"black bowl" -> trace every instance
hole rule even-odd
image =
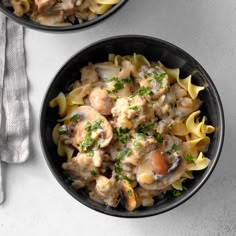
[[[145,36],[127,35],[129,36],[119,36],[110,38],[96,42],[80,51],[67,61],[54,78],[47,92],[42,105],[40,131],[42,147],[49,167],[56,178],[66,191],[81,203],[95,210],[109,215],[123,217],[130,217],[132,218],[149,216],[159,214],[174,208],[183,203],[197,192],[203,185],[209,177],[216,165],[219,158],[223,143],[224,135],[224,118],[222,105],[217,90],[209,76],[199,63],[192,57],[181,49],[169,43],[159,39]],[[156,202],[152,207],[146,208],[142,207],[137,209],[133,212],[129,212],[120,207],[114,209],[95,202],[89,198],[84,190],[77,191],[72,188],[61,167],[62,163],[66,159],[59,158],[57,154],[56,147],[52,140],[52,130],[56,123],[56,118],[58,117],[57,110],[49,108],[49,101],[56,96],[61,91],[65,91],[72,82],[80,78],[80,68],[86,65],[90,62],[94,63],[99,62],[106,61],[109,53],[124,55],[133,54],[133,52],[145,55],[149,60],[154,61],[160,60],[166,66],[172,68],[180,68],[181,72],[181,76],[186,76],[193,73],[193,83],[206,86],[206,89],[201,93],[201,98],[204,102],[201,109],[203,114],[207,116],[209,123],[216,127],[216,131],[212,135],[208,151],[206,155],[211,161],[207,169],[200,171],[194,173],[195,178],[188,183],[188,190],[176,199],[169,195],[161,201]]]
[[[100,22],[106,19],[121,8],[128,0],[121,0],[120,3],[119,3],[115,5],[109,10],[104,14],[97,17],[96,18],[81,24],[77,24],[69,26],[45,26],[33,21],[27,16],[19,17],[13,14],[13,11],[8,7],[7,7],[3,4],[3,0],[0,0],[0,11],[13,20],[18,23],[26,27],[36,30],[38,30],[50,33],[61,33],[77,31],[84,29],[86,29],[92,26],[94,26]]]

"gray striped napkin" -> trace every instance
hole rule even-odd
[[[4,197],[2,182],[1,168],[1,161],[9,163],[18,163],[23,162],[28,158],[29,152],[29,110],[28,87],[28,82],[26,72],[25,64],[24,41],[24,32],[23,28],[10,20],[0,13],[0,203],[3,201]]]

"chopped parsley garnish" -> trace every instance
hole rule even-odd
[[[124,88],[124,84],[116,77],[111,78],[113,79],[109,79],[103,78],[103,80],[107,83],[113,81],[115,81],[114,87],[115,88],[111,90],[107,90],[108,93],[116,92],[123,88]]]
[[[184,154],[184,156],[185,160],[193,163],[194,164],[196,164],[194,158],[191,154]]]
[[[84,128],[86,131],[90,131],[92,126],[90,122],[87,122]]]
[[[145,139],[145,134],[141,133],[139,133],[138,136],[139,139],[144,141]]]
[[[134,110],[138,110],[138,106],[133,106],[129,107],[129,109]]]
[[[58,131],[59,135],[65,134],[67,131],[67,129],[65,125],[63,125],[59,127]]]
[[[114,167],[114,169],[117,174],[121,174],[122,170],[122,168],[117,164],[115,164]]]
[[[115,91],[122,90],[120,89],[124,88],[124,84],[117,79],[115,84],[114,85]]]
[[[143,86],[139,88],[138,92],[140,96],[148,95],[152,95],[154,93],[151,91],[152,90],[146,87]]]
[[[105,122],[104,121],[103,119],[98,119],[100,120],[96,120],[93,124],[92,129],[92,131],[98,130],[96,129],[101,129],[102,127],[101,128],[101,123]]]
[[[181,191],[174,189],[172,193],[174,197],[178,197],[182,195],[182,191]]]
[[[151,124],[143,124],[138,126],[137,131],[139,133],[141,133],[146,134],[154,128],[154,123],[149,123]]]
[[[167,127],[168,131],[169,131],[173,128],[173,124],[169,124]]]
[[[91,175],[95,177],[97,173],[96,172],[95,170],[92,170],[90,171]]]
[[[122,176],[122,179],[126,180],[126,182],[127,180],[130,185],[134,182],[131,180],[131,179],[126,176]]]
[[[182,152],[181,151],[181,149],[175,144],[173,144],[171,148],[172,151],[178,153]]]
[[[151,72],[147,73],[148,76],[152,76],[153,79],[157,81],[159,81],[163,80],[166,76],[168,74],[164,73],[158,74],[155,72]]]
[[[166,81],[161,81],[160,89],[161,88],[168,88],[168,82]]]
[[[91,134],[92,133],[88,132],[85,137],[84,141],[77,145],[79,146],[84,150],[86,151],[88,148],[94,144],[94,140],[91,138]]]
[[[133,143],[134,147],[140,147],[140,143],[136,140],[134,140]]]
[[[127,192],[128,195],[131,196],[132,196],[132,190],[129,189]]]
[[[90,156],[93,157],[94,156],[94,152],[95,151],[91,150],[87,153],[89,157]]]
[[[89,132],[94,131],[98,130],[96,129],[101,129],[102,127],[101,128],[101,123],[105,121],[102,119],[100,119],[93,122],[95,123],[91,124],[90,122],[87,122],[84,128],[85,130]]]
[[[124,144],[127,143],[128,137],[127,133],[130,131],[128,128],[116,128],[115,127],[114,132],[116,135],[119,141]]]
[[[135,78],[132,77],[128,78],[122,79],[122,82],[127,83],[135,83]]]
[[[123,161],[126,156],[130,156],[132,152],[133,151],[129,148],[127,148],[121,152],[116,160],[117,163],[119,163],[122,159]]]
[[[182,195],[183,193],[183,192],[187,191],[187,187],[183,186],[182,185],[183,189],[184,190],[180,191],[175,189],[172,191],[172,193],[174,197],[178,197]]]
[[[72,121],[77,121],[81,118],[79,114],[77,114],[73,115],[70,119]]]
[[[154,136],[158,143],[163,143],[163,136],[159,133],[158,133],[155,135]]]

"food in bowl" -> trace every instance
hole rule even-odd
[[[192,172],[205,169],[209,163],[209,159],[204,156],[210,142],[209,134],[214,132],[215,128],[207,123],[207,117],[201,115],[201,106],[202,102],[198,96],[205,87],[194,85],[191,81],[191,75],[184,79],[179,79],[180,69],[168,69],[161,62],[149,62],[143,55],[135,54],[131,56],[122,56],[110,54],[108,61],[94,64],[90,63],[81,69],[81,77],[72,84],[66,93],[61,92],[55,98],[50,101],[51,108],[58,107],[60,116],[52,134],[54,142],[57,146],[58,156],[67,156],[67,161],[62,164],[62,168],[66,171],[74,189],[86,188],[90,198],[97,202],[115,208],[121,203],[128,211],[132,211],[141,206],[146,207],[152,206],[156,199],[164,198],[167,193],[171,192],[176,197],[186,190],[185,181],[194,178]]]
[[[10,6],[12,6],[14,10],[14,14],[20,17],[27,15],[35,22],[43,25],[52,26],[67,26],[75,24],[81,24],[87,21],[94,19],[100,15],[104,14],[111,9],[114,5],[118,4],[122,0],[10,0]]]

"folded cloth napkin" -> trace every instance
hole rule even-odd
[[[0,13],[0,203],[3,201],[4,197],[1,172],[1,161],[9,163],[18,163],[23,162],[29,157],[29,110],[28,87],[28,82],[26,72],[25,63],[24,40],[24,31],[23,27],[18,25]]]

